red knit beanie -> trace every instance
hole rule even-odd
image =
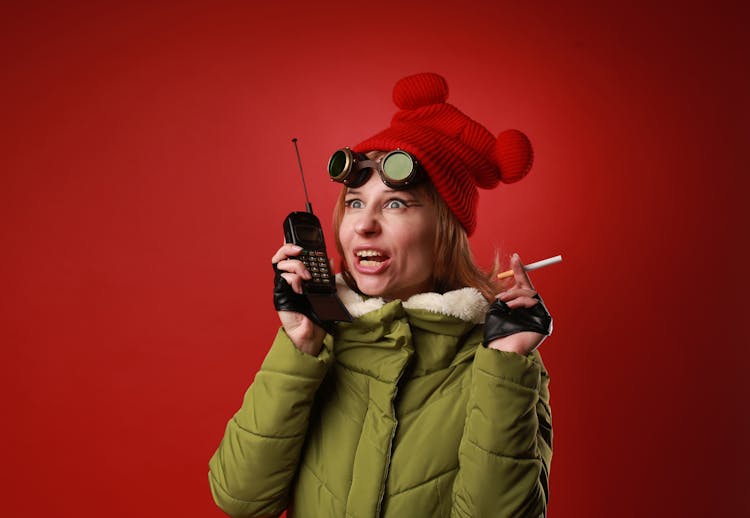
[[[470,236],[475,231],[478,193],[477,188],[489,189],[496,187],[499,182],[510,183],[520,180],[529,172],[534,157],[529,139],[519,130],[506,130],[495,137],[484,127],[447,102],[448,86],[443,76],[432,73],[422,73],[403,78],[396,83],[393,92],[393,100],[400,110],[394,116],[389,127],[353,147],[358,152],[401,149],[410,153],[418,159],[439,193]]]

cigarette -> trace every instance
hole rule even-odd
[[[531,271],[561,262],[562,260],[562,255],[558,255],[540,261],[528,264],[524,266],[524,271]],[[497,278],[500,279],[511,277],[513,276],[513,270],[508,270],[497,274]]]

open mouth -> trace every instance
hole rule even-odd
[[[383,255],[381,252],[374,250],[360,250],[355,253],[358,258],[358,263],[361,267],[368,268],[375,268],[379,267],[382,263],[388,259],[388,256]]]

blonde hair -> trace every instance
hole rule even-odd
[[[496,257],[492,271],[486,273],[475,264],[466,232],[437,191],[431,181],[427,180],[414,187],[415,191],[420,192],[434,204],[436,216],[436,229],[433,253],[434,263],[432,283],[434,291],[441,293],[465,287],[475,287],[490,302],[494,301],[498,288],[494,285],[493,280],[498,269],[498,261]],[[333,211],[333,226],[337,251],[343,259],[344,254],[339,235],[339,231],[345,210],[346,186],[340,193]],[[357,286],[347,268],[346,261],[342,260],[341,273],[348,286],[354,290],[359,291]]]

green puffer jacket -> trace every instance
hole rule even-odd
[[[334,336],[327,335],[322,352],[316,357],[299,352],[281,328],[261,368],[247,392],[242,407],[228,423],[223,440],[210,461],[209,481],[215,501],[227,514],[236,517],[277,516],[288,508],[289,517],[535,517],[546,516],[552,435],[547,374],[537,351],[526,357],[482,347],[482,322],[488,305],[476,289],[466,288],[449,293],[416,295],[405,302],[363,299],[349,289],[339,293],[355,319],[351,324],[340,324]]]

